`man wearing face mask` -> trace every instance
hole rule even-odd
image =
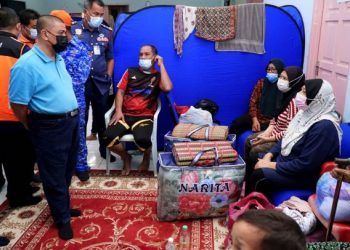
[[[72,20],[71,16],[64,10],[54,10],[49,14],[59,18],[63,21],[66,27],[67,31],[68,44],[67,49],[60,53],[64,60],[68,73],[71,75],[73,83],[73,88],[78,102],[80,114],[79,115],[79,145],[77,165],[75,169],[76,175],[82,181],[87,181],[89,178],[89,168],[87,162],[87,150],[85,130],[85,83],[90,73],[91,61],[90,46],[83,41],[79,40],[77,36],[73,36],[71,32]]]
[[[29,47],[31,48],[34,46],[36,38],[37,38],[37,30],[36,28],[37,20],[40,16],[39,13],[34,10],[30,9],[25,9],[20,12],[19,15],[20,20],[21,24],[21,34],[19,38],[19,41],[25,44]]]
[[[72,26],[72,33],[91,47],[92,58],[92,62],[90,74],[85,84],[85,96],[86,104],[85,119],[87,125],[90,102],[92,107],[92,114],[96,131],[98,133],[99,145],[99,150],[101,157],[106,158],[106,147],[102,139],[105,128],[104,114],[106,113],[109,108],[107,104],[111,85],[114,64],[113,55],[113,51],[112,30],[108,27],[102,24],[103,20],[105,6],[102,0],[86,0],[84,3],[84,17],[82,21],[78,22]]]
[[[36,204],[41,201],[41,197],[37,196],[32,196],[32,193],[39,191],[37,187],[31,187],[30,182],[35,161],[35,157],[34,150],[28,132],[15,116],[9,105],[8,91],[10,79],[10,70],[16,62],[25,52],[30,50],[27,46],[20,42],[16,39],[20,32],[20,25],[18,16],[13,9],[4,7],[0,9],[0,97],[0,164],[0,173],[3,165],[6,178],[8,183],[7,188],[7,198],[11,207],[27,206]]]
[[[124,74],[118,85],[118,91],[115,100],[115,112],[105,133],[106,146],[121,157],[124,163],[123,168],[122,175],[128,175],[130,171],[131,156],[125,150],[119,140],[124,134],[132,132],[134,136],[135,142],[139,149],[144,152],[143,160],[139,168],[142,171],[148,170],[150,160],[151,146],[151,136],[153,128],[153,117],[157,107],[157,98],[159,97],[160,91],[169,92],[173,86],[164,65],[163,58],[157,54],[157,49],[152,45],[145,45],[140,49],[139,67],[127,69]],[[160,71],[159,73],[154,66],[157,61]]]
[[[79,142],[79,115],[78,104],[72,86],[72,80],[66,69],[64,60],[58,53],[63,51],[68,43],[65,26],[61,19],[53,16],[41,16],[37,21],[38,40],[35,46],[17,61],[11,71],[11,77],[9,90],[10,104],[16,116],[29,131],[37,157],[37,161],[45,195],[54,221],[58,228],[59,237],[64,240],[72,239],[73,234],[70,222],[71,216],[79,216],[81,211],[70,208],[69,188],[73,172],[76,165]]]

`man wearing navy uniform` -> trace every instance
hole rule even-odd
[[[93,114],[93,119],[95,120],[96,124],[99,141],[99,150],[102,157],[106,158],[106,147],[102,139],[105,128],[104,115],[108,109],[108,105],[107,105],[114,64],[113,53],[112,30],[108,27],[102,24],[104,12],[104,4],[102,0],[86,0],[84,4],[84,19],[72,26],[72,30],[73,34],[77,35],[79,39],[90,45],[92,49],[92,63],[89,77],[85,84],[86,114],[85,118],[87,123],[90,102],[91,103]]]

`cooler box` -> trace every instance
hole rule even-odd
[[[228,206],[230,203],[238,200],[240,196],[245,174],[245,163],[240,156],[235,162],[222,164],[218,166],[198,167],[180,167],[176,166],[172,153],[160,153],[159,158],[160,168],[158,176],[157,216],[160,221],[170,221],[194,218],[199,218],[223,216],[227,216]]]
[[[170,152],[172,151],[172,147],[174,143],[186,142],[197,141],[205,141],[203,140],[193,140],[189,138],[186,138],[174,137],[171,135],[172,131],[169,131],[168,133],[164,135],[164,152]],[[228,134],[227,140],[231,141],[232,143],[233,148],[236,139],[236,135],[234,134]]]

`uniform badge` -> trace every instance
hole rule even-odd
[[[82,34],[82,29],[75,29],[75,32],[78,37],[80,37]]]
[[[110,40],[106,37],[105,36],[103,33],[100,33],[97,39],[97,41],[102,42],[107,42]]]

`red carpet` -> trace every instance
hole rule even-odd
[[[226,229],[222,224],[225,218],[177,222],[171,223],[158,221],[156,215],[156,195],[157,181],[153,178],[127,178],[93,177],[91,181],[85,185],[76,180],[72,186],[71,193],[72,207],[81,209],[83,216],[71,219],[75,238],[68,241],[63,241],[58,238],[56,229],[53,223],[46,200],[31,208],[23,208],[19,211],[10,213],[3,221],[9,225],[15,221],[27,225],[19,237],[15,237],[17,228],[13,234],[15,239],[11,240],[10,249],[116,249],[163,249],[168,238],[173,237],[177,243],[181,225],[188,224],[191,236],[191,249],[203,250],[208,249],[218,249],[225,236]],[[27,220],[27,224],[22,222]],[[8,231],[6,236],[10,236]]]

